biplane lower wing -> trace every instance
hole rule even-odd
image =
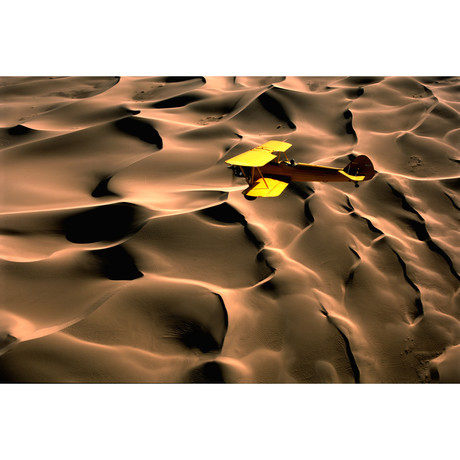
[[[259,178],[244,194],[251,197],[275,197],[280,195],[288,185],[288,183],[274,179],[268,178]]]
[[[284,152],[292,145],[288,143],[279,141],[269,141],[261,145],[227,160],[226,161],[227,164],[231,165],[247,167],[261,167],[268,163],[278,156],[273,154],[273,152]]]

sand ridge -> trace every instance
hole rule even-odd
[[[0,77],[1,232],[0,380],[6,382],[82,382],[184,383],[191,382],[273,383],[377,383],[458,382],[460,330],[460,77],[334,77]],[[298,162],[343,167],[360,152],[371,157],[378,174],[356,190],[351,183],[292,183],[280,197],[247,202],[241,192],[247,185],[226,167],[225,160],[274,138],[293,144],[288,154]]]

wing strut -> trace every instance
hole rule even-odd
[[[258,171],[265,184],[268,189],[269,187],[262,173],[259,168],[260,167],[257,167],[257,171]]]

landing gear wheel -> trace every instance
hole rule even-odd
[[[356,183],[354,184],[357,189],[359,187],[359,183],[358,182],[354,182]]]
[[[256,199],[258,197],[252,196],[244,195],[244,198],[247,200],[252,201]]]

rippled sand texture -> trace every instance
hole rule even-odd
[[[159,78],[26,78],[0,78],[1,234],[0,380],[4,382],[344,382],[460,382],[460,230],[460,78],[219,77]],[[224,160],[274,138],[294,144],[288,152],[296,161],[342,167],[358,152],[370,156],[379,174],[356,189],[351,183],[292,183],[280,197],[247,202],[243,197],[244,179],[233,177]]]

